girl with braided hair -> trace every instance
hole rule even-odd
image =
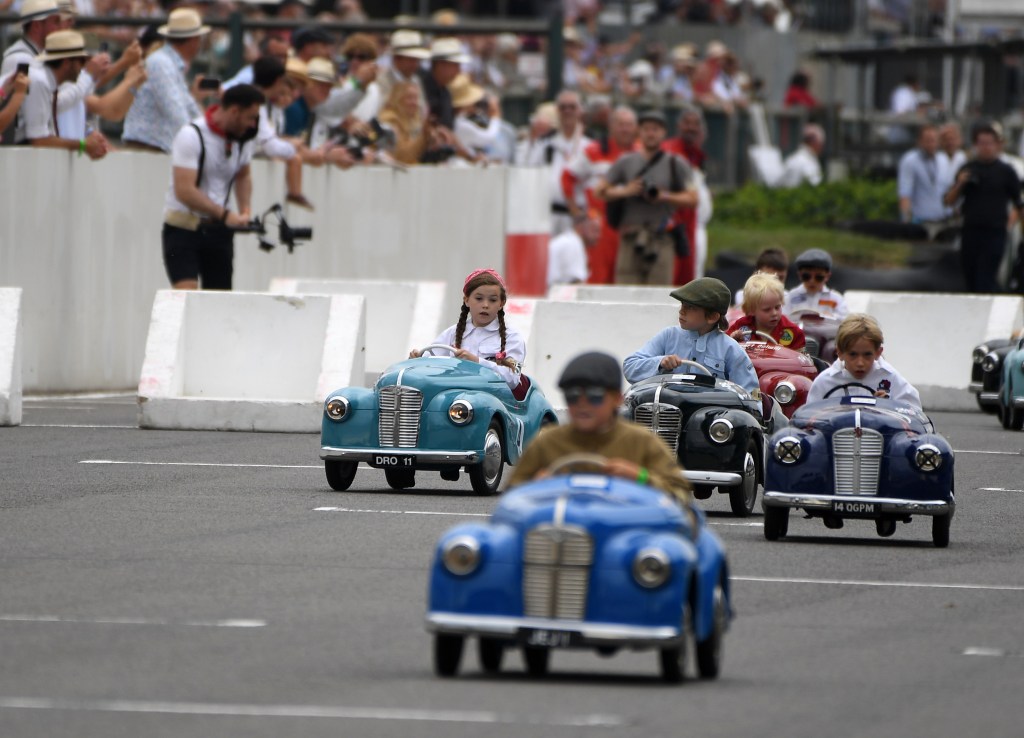
[[[517,390],[522,390],[524,395],[528,383],[518,369],[525,358],[525,344],[520,334],[514,328],[506,326],[504,308],[507,298],[505,283],[499,274],[491,269],[480,269],[471,273],[464,282],[461,312],[458,322],[444,331],[434,342],[453,346],[455,357],[468,361],[478,362],[495,370],[518,396]],[[412,350],[409,358],[417,358],[422,354],[419,350]]]

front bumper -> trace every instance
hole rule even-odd
[[[427,465],[440,464],[448,464],[467,465],[480,463],[483,455],[478,451],[452,450],[431,450],[427,451],[402,448],[343,448],[327,446],[321,446],[320,458],[326,460],[373,462],[376,456],[410,456],[414,458],[417,464]]]
[[[734,472],[698,471],[687,469],[682,472],[684,477],[692,483],[701,484],[706,484],[730,487],[731,486],[739,486],[742,481],[742,475]]]
[[[984,387],[984,383],[980,381],[970,381],[968,388],[969,392],[976,394],[982,393]]]
[[[447,612],[431,612],[426,615],[426,629],[431,632],[493,637],[517,641],[523,629],[534,630],[569,631],[580,636],[576,642],[583,647],[663,647],[677,645],[684,642],[686,635],[681,626],[638,626],[614,623],[593,623],[584,621],[521,617],[474,615],[463,615]]]
[[[894,513],[939,516],[951,513],[955,510],[955,503],[941,500],[913,500],[865,495],[836,495],[789,493],[774,491],[765,491],[762,497],[762,504],[767,507],[803,508],[809,511],[832,512],[834,502],[868,502],[876,504],[880,514],[890,514]]]
[[[999,396],[998,392],[985,392],[983,391],[978,393],[978,399],[981,404],[986,405],[997,405],[999,402]]]
[[[1015,408],[1024,408],[1024,396],[1020,397],[1016,397],[1012,398],[1012,406]]]

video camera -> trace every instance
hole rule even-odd
[[[309,241],[312,237],[312,227],[294,227],[290,226],[284,216],[282,205],[274,204],[260,217],[253,218],[247,226],[234,229],[238,232],[253,233],[259,235],[259,248],[267,252],[272,251],[278,244],[286,246],[289,253],[293,253],[295,247],[299,241]],[[275,216],[278,224],[277,243],[267,239],[267,220],[271,215]]]

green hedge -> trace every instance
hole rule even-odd
[[[814,187],[806,185],[790,189],[771,189],[755,184],[747,184],[737,190],[716,194],[714,200],[714,219],[716,223],[743,226],[807,226],[832,227],[844,222],[862,220],[895,220],[898,216],[898,203],[896,182],[859,179],[850,179]]]

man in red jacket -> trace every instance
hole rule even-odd
[[[562,186],[566,196],[566,202],[572,203],[571,195],[579,183],[583,184],[589,208],[600,214],[601,234],[596,244],[588,249],[589,284],[609,284],[614,282],[615,269],[618,246],[618,233],[607,224],[605,217],[605,203],[592,195],[594,187],[620,155],[637,151],[639,147],[637,118],[635,112],[627,107],[618,107],[611,115],[609,122],[609,134],[607,138],[590,143],[579,156],[567,165],[562,176]],[[575,220],[585,217],[586,213],[573,203],[570,208],[570,213]]]

